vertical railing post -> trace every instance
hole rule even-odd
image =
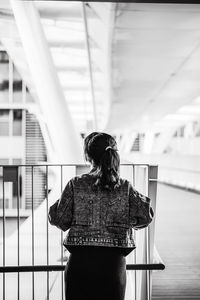
[[[137,300],[137,273],[135,269],[134,272],[134,300]],[[133,166],[133,186],[135,186],[136,180],[136,170],[134,164]],[[137,247],[134,251],[134,264],[138,263],[137,262]],[[136,232],[134,229],[134,239],[136,243]]]
[[[149,253],[149,259],[150,259],[149,263],[153,263],[154,248],[155,230],[155,223],[156,207],[157,187],[158,170],[158,166],[149,166],[149,170],[148,189],[148,195],[152,202],[152,206],[154,211],[154,218],[148,229],[148,237],[149,243],[148,247]],[[149,270],[149,288],[150,300],[152,297],[152,270]]]
[[[127,283],[125,299],[127,300],[131,299],[132,300],[136,300],[137,298],[137,292],[136,288],[137,276],[136,270],[128,272],[127,273]],[[122,178],[126,178],[134,187],[135,185],[135,166],[136,165],[132,164],[128,166],[123,166],[123,163],[120,167],[120,174]],[[126,259],[126,263],[127,265],[131,264],[136,264],[136,249],[130,253],[127,257]],[[130,228],[131,231],[132,229],[131,235],[132,233],[135,241],[136,239],[136,232],[134,229]]]
[[[150,262],[150,237],[149,232],[150,230],[148,226],[145,231],[146,237],[146,263],[149,264]],[[150,292],[151,284],[150,280],[151,276],[150,270],[147,270],[146,273],[146,282],[147,296],[147,300],[150,300],[151,298]],[[147,179],[146,183],[147,189],[147,196],[149,196],[149,179],[150,171],[149,166],[148,164],[147,175]]]
[[[63,233],[61,230],[61,263],[63,266]],[[61,194],[63,190],[63,167],[61,164]],[[61,291],[62,299],[63,300],[63,289],[64,285],[63,278],[63,272],[61,272],[61,285],[62,293]]]
[[[5,230],[6,230],[5,228],[6,224],[5,209],[5,192],[4,179],[4,175],[3,178],[3,266],[5,266]],[[5,300],[5,294],[6,296],[5,289],[5,279],[6,281],[5,273],[3,273],[3,300]],[[3,175],[4,173],[4,166],[3,168]]]
[[[34,188],[33,183],[34,185],[34,181],[33,174],[34,176],[33,168],[33,164],[31,167],[31,198],[32,196],[31,203],[31,210],[32,224],[31,222],[32,230],[32,246],[31,244],[32,248],[32,265],[34,266],[35,261],[34,256],[34,246],[35,248],[34,243]],[[33,271],[32,273],[32,300],[36,299],[35,298],[35,276]]]
[[[47,237],[46,242],[47,240],[47,249],[46,247],[47,255],[47,265],[49,265],[49,234],[48,217],[48,212],[49,208],[48,201],[48,165],[46,165],[46,223]],[[49,300],[49,273],[47,270],[47,298],[45,299]]]
[[[138,263],[147,263],[148,257],[147,245],[148,241],[147,236],[147,228],[146,228],[136,232],[136,242],[137,246],[136,261]],[[138,191],[145,195],[149,194],[148,193],[148,166],[146,165],[138,165],[136,166],[135,167],[135,186]],[[136,288],[136,296],[137,296],[136,300],[148,300],[147,276],[146,271],[138,271],[137,275]]]
[[[19,190],[19,166],[17,166],[17,181],[13,182],[13,185],[16,184],[17,196],[17,261],[18,267],[20,264],[20,207]],[[18,271],[17,277],[18,275],[17,284],[17,289],[18,293],[17,294],[18,300],[20,299],[20,274]]]

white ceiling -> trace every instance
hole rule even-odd
[[[200,105],[193,101],[200,96],[200,5],[172,4],[140,4],[136,3],[118,4],[101,3],[95,2],[86,7],[88,26],[88,35],[91,54],[91,60],[95,93],[95,99],[99,129],[104,129],[107,121],[106,130],[112,132],[121,132],[131,130],[143,132],[149,128],[159,131],[161,124],[168,126],[172,124],[169,114],[178,114],[182,112],[178,109],[189,104],[195,106],[191,109],[184,109],[184,113],[194,115],[194,110]],[[39,13],[44,32],[63,91],[75,124],[80,131],[86,131],[93,118],[92,98],[91,91],[85,29],[81,2],[47,1],[34,1]],[[34,84],[31,79],[10,5],[7,0],[0,0],[0,36],[11,50],[14,61],[28,85],[34,90]],[[173,127],[180,123],[180,119],[177,123],[173,121]],[[196,113],[194,117],[198,118],[200,114]]]
[[[168,114],[176,111],[185,104],[191,103],[194,99],[200,95],[200,87],[199,83],[200,77],[200,5],[151,4],[142,4],[131,3],[127,4],[118,4],[116,14],[113,44],[112,51],[112,88],[113,92],[112,105],[112,109],[108,129],[122,130],[127,128],[142,131],[148,128],[154,128],[157,121],[161,121]]]

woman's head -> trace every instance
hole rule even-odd
[[[86,160],[92,163],[94,168],[94,173],[98,179],[95,184],[107,189],[111,189],[118,185],[119,181],[119,170],[120,160],[119,155],[117,149],[117,144],[115,139],[110,135],[105,133],[93,132],[85,138],[84,145],[84,151]]]

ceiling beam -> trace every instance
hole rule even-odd
[[[94,80],[92,67],[91,52],[89,41],[88,24],[87,15],[86,13],[85,2],[82,2],[83,19],[84,23],[85,39],[86,47],[87,51],[88,65],[89,74],[90,82],[91,93],[92,101],[93,113],[94,131],[96,131],[98,127],[97,120],[97,115],[95,98],[94,85]]]

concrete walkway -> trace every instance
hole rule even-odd
[[[158,189],[157,213],[156,220],[156,244],[158,251],[166,266],[166,270],[162,271],[153,272],[153,300],[179,299],[183,300],[200,299],[200,195],[175,188],[159,184]]]

